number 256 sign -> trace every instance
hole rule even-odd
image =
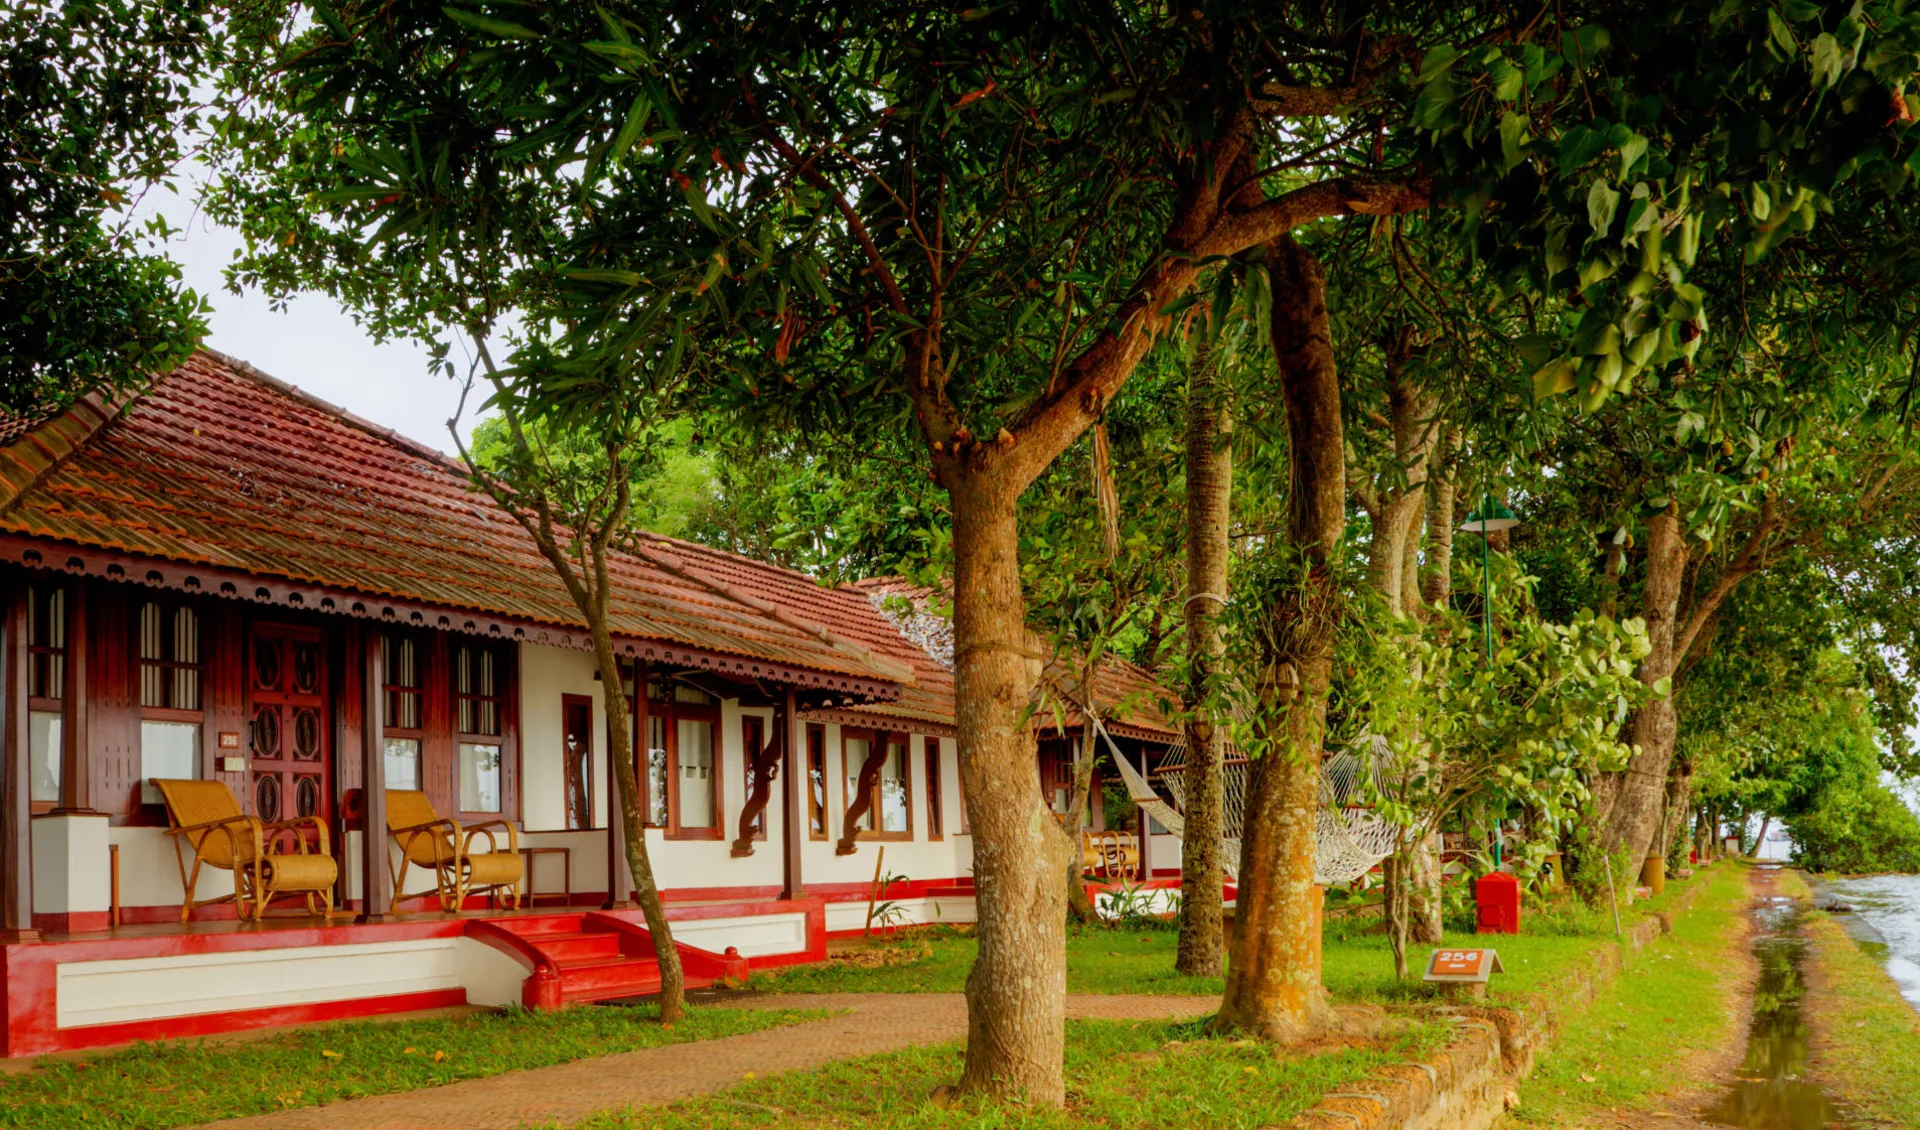
[[[1496,953],[1493,949],[1470,949],[1443,948],[1434,950],[1424,977],[1426,982],[1455,983],[1486,983],[1494,972],[1505,972]]]

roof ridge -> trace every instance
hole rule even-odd
[[[167,377],[162,375],[131,389],[110,396],[96,390],[77,398],[65,408],[42,418],[0,447],[0,516],[11,512],[25,496],[123,414],[125,409]],[[21,445],[30,443],[39,449],[40,459],[22,458]],[[70,423],[75,429],[72,434],[64,434],[61,425]]]
[[[197,351],[206,355],[237,374],[298,400],[354,428],[406,449],[414,454],[439,464],[467,479],[471,479],[472,471],[463,460],[390,428],[372,421],[283,379],[267,373],[248,361],[203,346]]]
[[[796,615],[777,604],[741,590],[711,575],[672,552],[670,547],[649,546],[637,537],[630,545],[630,550],[663,569],[756,611],[790,628],[803,632],[838,650],[870,663],[894,676],[904,685],[914,685],[916,680],[911,668],[888,656],[878,655],[868,648],[808,619]]]

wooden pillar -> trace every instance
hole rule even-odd
[[[1145,808],[1138,808],[1137,812],[1139,820],[1140,836],[1140,862],[1141,880],[1145,882],[1153,878],[1152,848],[1152,818]],[[1150,780],[1150,758],[1143,745],[1140,756],[1140,771],[1143,780]],[[1123,752],[1116,756],[1125,756]]]
[[[92,589],[76,577],[66,591],[66,641],[64,685],[62,689],[62,767],[57,811],[65,813],[91,813],[90,798],[88,720],[88,604]]]
[[[803,853],[809,830],[810,812],[807,796],[809,781],[804,726],[798,716],[796,691],[788,688],[782,706],[777,706],[775,723],[781,734],[784,747],[781,764],[786,786],[782,789],[783,837],[783,870],[782,899],[792,899],[804,896],[803,869]]]
[[[628,909],[637,905],[631,896],[634,886],[626,849],[626,830],[614,752],[609,742],[606,761],[607,856],[608,896],[603,909]],[[634,663],[634,708],[630,720],[630,753],[634,760],[637,784],[645,778],[650,757],[642,751],[647,750],[648,672],[644,663],[637,659]],[[720,757],[716,746],[716,764]]]
[[[0,943],[33,942],[40,938],[32,923],[31,817],[29,743],[26,585],[17,583],[6,590],[0,617],[0,725],[4,731],[4,779],[0,781],[0,852],[5,856],[0,880]]]
[[[387,800],[384,770],[384,713],[381,650],[382,634],[377,627],[369,627],[363,634],[363,656],[362,785],[364,821],[362,860],[362,912],[357,921],[374,924],[391,920],[392,889],[388,858]]]

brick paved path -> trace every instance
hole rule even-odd
[[[447,1085],[220,1122],[220,1130],[410,1130],[445,1127],[504,1130],[551,1122],[570,1124],[602,1111],[665,1103],[714,1092],[739,1082],[750,1071],[760,1076],[815,1067],[834,1061],[956,1039],[965,1035],[965,1000],[958,994],[823,994],[758,996],[726,1002],[719,1007],[852,1010],[844,1015],[720,1039],[645,1049]],[[1203,1015],[1217,1008],[1218,997],[1075,995],[1068,997],[1068,1016],[1081,1019],[1168,1019]]]

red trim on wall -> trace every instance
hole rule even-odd
[[[10,1032],[7,1055],[14,1056],[103,1047],[139,1040],[183,1039],[254,1029],[316,1023],[465,1005],[465,989],[445,989],[368,998],[266,1008],[61,1029],[49,1028],[20,1033],[17,1047]]]
[[[70,933],[104,931],[110,926],[110,911],[85,912],[34,913],[33,926],[44,933]]]

